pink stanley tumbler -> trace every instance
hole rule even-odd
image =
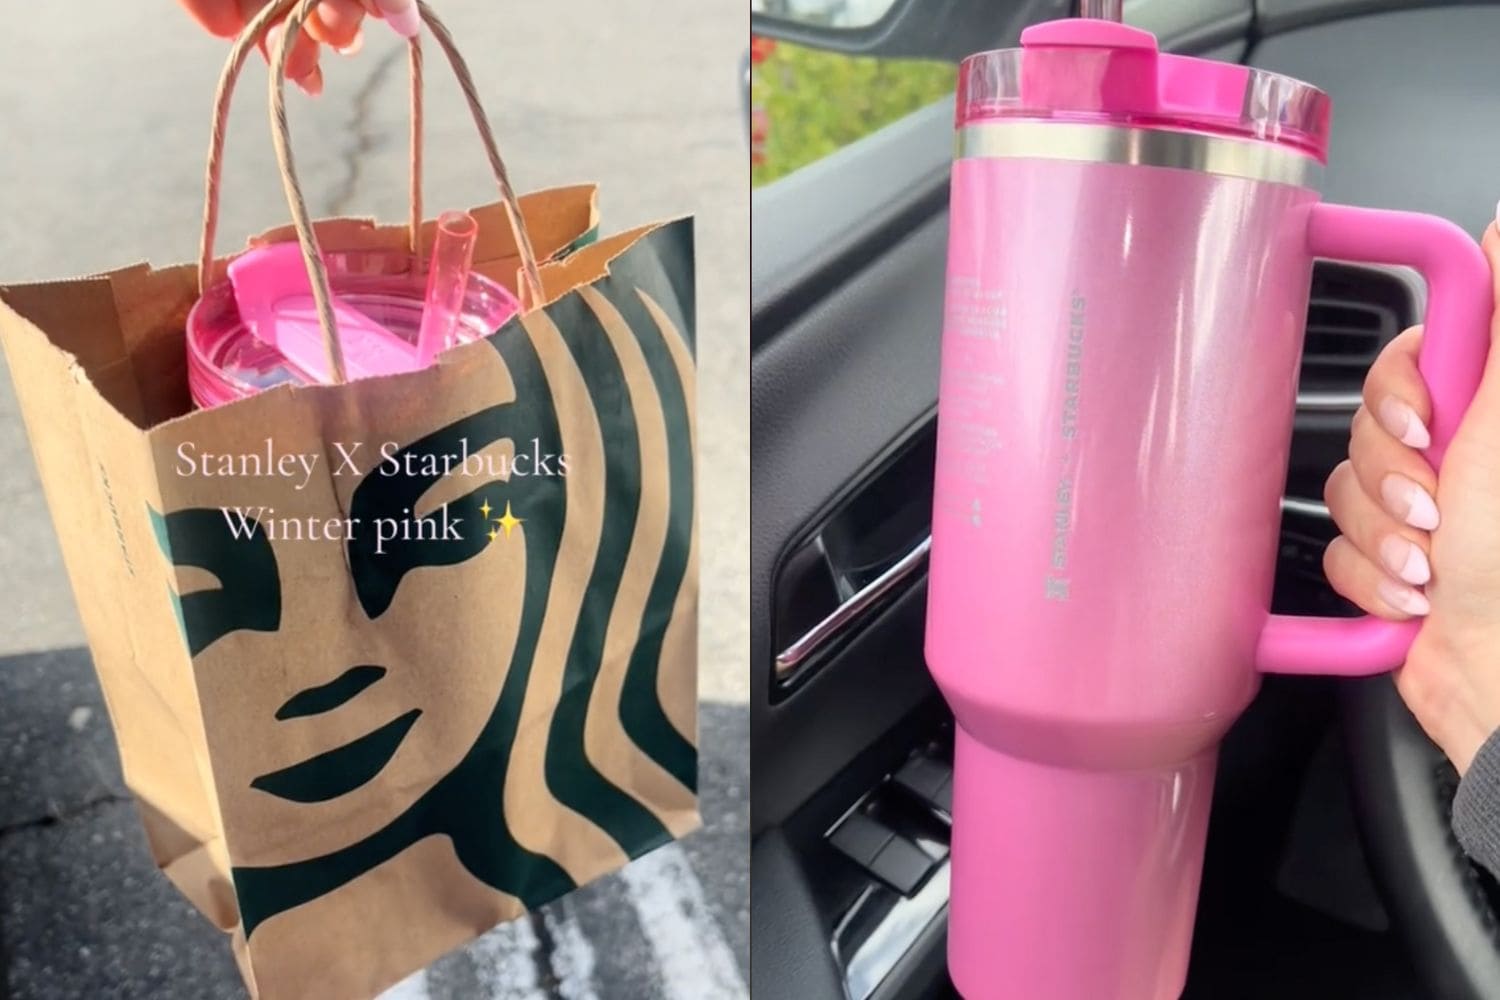
[[[1434,217],[1320,203],[1318,193],[1330,116],[1329,98],[1306,83],[1245,67],[1158,53],[1153,35],[1106,19],[1078,18],[1034,25],[1016,49],[975,54],[960,69],[940,394],[926,658],[958,720],[949,941],[950,975],[969,1000],[1165,1000],[1181,995],[1186,970],[1219,740],[1257,690],[1259,671],[1364,675],[1399,666],[1416,628],[1369,619],[1288,618],[1268,613],[1313,258],[1412,265],[1429,287],[1421,368],[1434,398],[1432,461],[1439,460],[1480,380],[1493,301],[1488,268],[1478,245],[1454,225]]]

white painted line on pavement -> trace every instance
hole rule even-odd
[[[472,1000],[548,1000],[539,980],[534,957],[538,942],[527,916],[492,929],[462,949],[462,953],[471,964],[481,985],[481,994]],[[420,970],[383,993],[376,1000],[450,1000],[433,995],[426,970]]]
[[[701,885],[684,851],[674,842],[630,863],[620,874],[630,889],[629,896],[661,973],[660,979],[667,1000],[745,1000],[748,994],[733,955],[707,905]]]
[[[544,922],[553,940],[552,965],[558,980],[558,993],[566,1000],[601,1000],[594,989],[595,953],[576,920],[561,907],[554,906],[544,914]]]
[[[747,1000],[748,992],[734,957],[706,901],[701,884],[685,852],[673,843],[634,861],[619,873],[621,887],[634,910],[656,968],[652,972],[665,1000]],[[547,1000],[538,963],[539,940],[528,917],[495,927],[462,950],[479,980],[479,1000]],[[596,951],[572,913],[556,905],[541,916],[552,939],[551,972],[558,982],[555,995],[567,1000],[609,1000],[607,988],[594,983],[598,962]],[[378,1000],[450,1000],[435,996],[425,971],[420,971],[388,990]]]
[[[546,994],[540,983],[536,959],[538,940],[527,916],[501,925],[486,933],[465,949],[475,968],[481,985],[481,996],[487,1000],[546,1000]]]

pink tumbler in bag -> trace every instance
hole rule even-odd
[[[346,377],[359,379],[426,368],[442,350],[491,335],[520,311],[520,301],[504,286],[470,270],[477,225],[467,213],[451,212],[439,217],[426,274],[413,268],[413,258],[403,251],[365,250],[322,254],[333,297],[332,307]],[[204,408],[227,404],[281,384],[306,385],[332,382],[307,270],[298,243],[285,242],[251,248],[229,264],[229,277],[211,286],[189,312],[186,327],[188,383],[195,404]]]
[[[1436,217],[1323,204],[1318,195],[1331,110],[1326,95],[1302,82],[1245,67],[1159,53],[1153,35],[1106,19],[1077,18],[1030,27],[1019,48],[973,55],[960,70],[940,394],[926,658],[957,719],[949,954],[952,979],[969,1000],[1166,1000],[1180,995],[1186,970],[1219,740],[1257,691],[1259,671],[1364,675],[1400,665],[1417,626],[1370,619],[1291,618],[1268,613],[1303,334],[1314,257],[1414,266],[1430,287],[1420,365],[1433,397],[1431,461],[1438,461],[1476,388],[1486,353],[1493,293],[1481,249],[1457,227]]]

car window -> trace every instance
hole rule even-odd
[[[761,186],[793,172],[954,91],[957,67],[946,62],[849,56],[756,36],[751,43],[751,134],[752,186]]]

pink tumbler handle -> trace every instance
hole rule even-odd
[[[1478,387],[1489,344],[1489,327],[1494,306],[1491,273],[1482,250],[1465,232],[1451,222],[1429,215],[1316,203],[1311,209],[1307,227],[1308,250],[1312,255],[1354,261],[1412,265],[1427,279],[1428,297],[1418,366],[1432,396],[1431,443],[1425,455],[1436,469]],[[1256,657],[1259,670],[1276,673],[1363,676],[1394,669],[1403,662],[1421,622],[1390,622],[1368,615],[1355,618],[1329,618],[1270,615],[1260,636]]]

